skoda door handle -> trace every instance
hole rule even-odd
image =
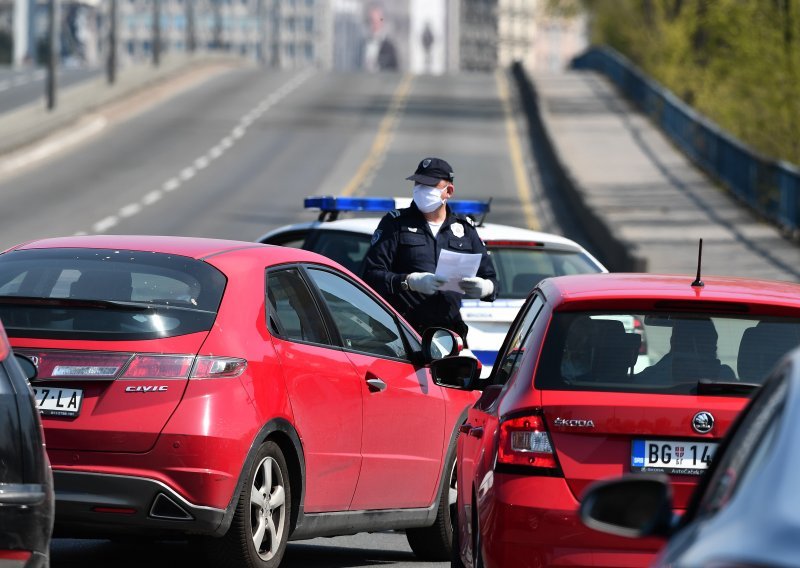
[[[481,438],[483,434],[483,427],[473,427],[471,424],[467,423],[462,425],[459,429],[460,432],[477,438]]]
[[[368,373],[367,377],[366,382],[370,391],[373,392],[379,392],[383,391],[387,388],[387,384],[383,380],[376,376]]]

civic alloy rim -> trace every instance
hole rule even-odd
[[[283,533],[285,519],[285,492],[283,475],[277,462],[272,457],[267,457],[258,465],[250,490],[251,524],[251,534],[254,547],[261,559],[268,561],[273,558],[278,551]]]

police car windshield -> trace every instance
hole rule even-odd
[[[596,273],[601,270],[585,255],[579,252],[572,252],[554,251],[538,248],[504,247],[495,247],[486,243],[497,273],[499,288],[497,298],[502,299],[525,299],[528,294],[542,279],[553,276],[589,273]]]

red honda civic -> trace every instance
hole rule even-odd
[[[53,470],[56,501],[55,536],[92,537],[137,534],[160,537],[198,535],[220,565],[275,567],[280,564],[287,540],[389,529],[406,529],[410,545],[420,558],[450,558],[452,488],[457,430],[476,394],[439,388],[431,375],[467,376],[478,365],[473,358],[457,357],[458,337],[443,329],[420,338],[393,309],[352,274],[328,258],[302,250],[253,243],[194,238],[130,236],[79,236],[26,242],[0,254],[0,314],[15,350],[33,359],[39,371],[33,383]]]
[[[582,525],[577,513],[582,492],[593,481],[632,472],[668,474],[673,486],[675,508],[682,510],[699,478],[712,459],[720,439],[778,358],[800,342],[800,284],[713,277],[702,283],[687,276],[598,274],[547,278],[532,292],[507,336],[487,386],[478,386],[478,378],[452,380],[452,388],[482,389],[482,395],[469,412],[457,445],[457,527],[454,532],[454,566],[485,567],[603,566],[630,567],[646,566],[664,542],[656,539],[636,540],[602,534]]]

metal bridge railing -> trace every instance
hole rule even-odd
[[[788,163],[765,158],[706,119],[668,90],[642,73],[633,63],[611,48],[598,46],[591,48],[573,60],[572,67],[578,69],[588,69],[603,73],[612,80],[620,91],[646,114],[700,167],[756,212],[794,238],[800,238],[800,168]]]

